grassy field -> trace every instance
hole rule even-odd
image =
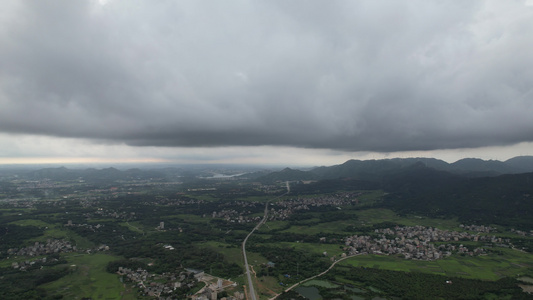
[[[142,226],[138,223],[130,222],[123,222],[118,224],[125,227],[134,232],[139,233],[144,235],[146,233],[142,230]]]
[[[272,230],[276,230],[281,229],[286,227],[289,223],[288,221],[268,221],[262,226],[260,228],[257,232],[261,233],[268,232]]]
[[[307,243],[285,242],[280,242],[272,245],[273,246],[289,247],[294,248],[297,250],[301,250],[307,252],[321,255],[325,252],[327,252],[329,258],[334,255],[339,256],[343,253],[342,249],[342,245],[334,244],[312,243]]]
[[[385,209],[368,209],[364,210],[342,210],[345,213],[354,215],[354,219],[321,223],[319,218],[313,218],[301,221],[302,225],[294,225],[282,232],[291,233],[303,233],[311,235],[322,233],[330,233],[351,235],[353,233],[343,230],[349,226],[359,226],[364,225],[368,226],[385,222],[392,222],[407,226],[423,225],[421,226],[436,227],[445,230],[460,230],[459,223],[456,219],[437,219],[415,216],[403,217],[399,216],[391,210]],[[259,232],[268,232],[269,230],[281,228],[288,223],[276,221],[267,223],[268,226],[263,226]]]
[[[275,295],[281,293],[285,287],[280,286],[277,278],[270,276],[266,276],[259,278],[253,277],[254,282],[254,286],[256,291],[259,295],[259,299],[270,299]]]
[[[496,280],[506,276],[513,277],[523,273],[529,267],[533,267],[533,262],[531,259],[531,254],[524,253],[519,251],[505,248],[497,248],[504,253],[503,255],[489,254],[490,255],[472,257],[455,255],[445,259],[430,261],[406,260],[402,258],[391,256],[369,255],[363,255],[348,259],[340,263],[346,265],[384,269],[411,272],[419,272],[476,279],[489,280]]]
[[[376,201],[380,199],[385,195],[384,191],[380,190],[372,190],[368,191],[363,191],[363,193],[359,196],[357,198],[359,201],[359,205],[366,205],[375,203]]]
[[[201,216],[192,215],[188,214],[176,214],[178,215],[170,216],[163,217],[162,220],[175,218],[182,219],[185,221],[183,222],[192,223],[207,223],[212,218],[204,218]]]
[[[113,274],[107,273],[105,269],[108,263],[120,257],[104,254],[84,254],[66,257],[71,265],[72,273],[56,281],[40,286],[48,290],[51,294],[55,293],[63,295],[65,299],[80,299],[84,298],[101,299],[136,299],[134,290],[119,281],[119,276]]]
[[[343,229],[351,225],[355,225],[357,221],[353,220],[345,220],[323,223],[318,223],[320,219],[307,219],[309,225],[298,225],[292,226],[288,229],[282,232],[295,233],[304,233],[310,235],[324,233],[343,234],[350,235],[350,232],[344,231]]]
[[[437,219],[418,216],[414,216],[402,217],[398,215],[393,211],[388,209],[376,208],[378,209],[369,209],[358,211],[357,215],[361,224],[369,225],[378,224],[384,222],[392,222],[407,226],[413,226],[418,225],[430,227],[436,227],[445,230],[459,230],[460,223],[455,219]]]
[[[9,223],[12,224],[20,226],[33,226],[41,228],[48,227],[52,227],[52,225],[43,221],[34,219],[23,219],[25,220],[20,220],[12,222]]]
[[[214,241],[209,241],[205,242],[196,244],[200,247],[204,247],[209,248],[223,255],[227,261],[231,263],[235,263],[244,268],[244,263],[241,248],[239,247],[232,247],[228,244],[223,243]],[[249,258],[252,256],[248,253]]]

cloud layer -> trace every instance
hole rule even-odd
[[[124,143],[134,146],[196,147],[273,145],[357,151],[377,151],[384,152],[462,148],[505,145],[533,141],[533,37],[533,7],[519,1],[257,1],[208,2],[202,1],[13,1],[4,1],[0,16],[0,132],[89,139],[107,143]]]

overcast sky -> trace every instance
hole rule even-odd
[[[340,163],[349,158],[374,158],[414,156],[434,156],[452,161],[464,157],[506,159],[516,155],[533,155],[533,1],[375,1],[91,1],[39,1],[7,0],[0,3],[0,163],[80,161],[148,161],[277,163],[318,165]]]

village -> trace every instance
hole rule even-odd
[[[20,256],[28,256],[32,257],[57,253],[61,253],[74,252],[78,250],[76,246],[71,245],[71,243],[67,241],[63,240],[48,239],[46,243],[35,242],[34,245],[17,249],[19,248],[11,248],[7,250],[7,254],[11,255]]]
[[[436,228],[420,226],[411,226],[380,229],[375,229],[373,236],[366,235],[362,236],[356,235],[344,238],[348,255],[363,254],[401,255],[406,259],[435,260],[450,256],[455,253],[473,256],[487,254],[487,248],[477,247],[472,249],[462,244],[457,245],[460,241],[482,242],[501,247],[512,247],[509,239],[503,239],[486,233],[495,231],[493,227],[472,225],[468,226],[460,225],[463,229],[475,232],[475,233],[465,231],[463,232],[444,230]]]
[[[313,197],[305,197],[293,199],[289,199],[269,204],[268,221],[281,220],[286,220],[297,211],[305,210],[309,210],[313,207],[330,206],[340,207],[358,204],[358,201],[356,197],[361,193],[345,193],[336,195]],[[238,201],[228,204],[219,205],[221,207],[228,206],[233,208],[229,209],[223,209],[220,211],[213,211],[211,215],[212,218],[221,218],[229,222],[236,223],[255,223],[261,220],[262,216],[246,216],[252,214],[252,210],[241,210],[245,208],[260,208],[264,207],[264,203],[258,202],[252,202]],[[234,208],[239,206],[240,210]]]
[[[244,300],[244,294],[235,290],[232,297],[226,290],[231,290],[238,285],[231,281],[209,275],[200,270],[186,269],[179,272],[158,274],[151,273],[141,268],[135,270],[119,267],[117,273],[122,276],[126,280],[132,282],[135,286],[141,290],[143,295],[160,299],[182,299],[175,297],[179,296],[183,297],[179,291],[180,290],[188,291],[196,286],[198,282],[203,282],[205,286],[193,294],[186,295],[186,297],[198,300],[210,300],[214,299],[233,300]]]

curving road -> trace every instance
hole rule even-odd
[[[284,292],[287,292],[298,286],[303,283],[311,280],[317,277],[319,277],[325,274],[331,270],[336,264],[346,259],[347,259],[363,254],[361,253],[357,253],[359,254],[350,255],[340,259],[333,262],[328,269],[318,274],[311,277],[305,279],[301,281],[286,289]],[[273,300],[277,298],[280,294],[279,294],[268,300]]]
[[[244,262],[248,283],[249,289],[248,296],[249,294],[249,299],[256,300],[257,300],[257,297],[254,288],[251,275],[250,269],[248,263],[245,247],[246,247],[246,243],[248,239],[255,231],[256,230],[260,228],[260,226],[266,222],[268,213],[268,203],[269,205],[268,201],[265,206],[265,208],[264,215],[262,219],[245,238],[242,245],[242,249],[244,258]],[[274,200],[286,195],[290,192],[290,188],[288,180],[286,183],[287,188],[287,192],[273,199]]]

